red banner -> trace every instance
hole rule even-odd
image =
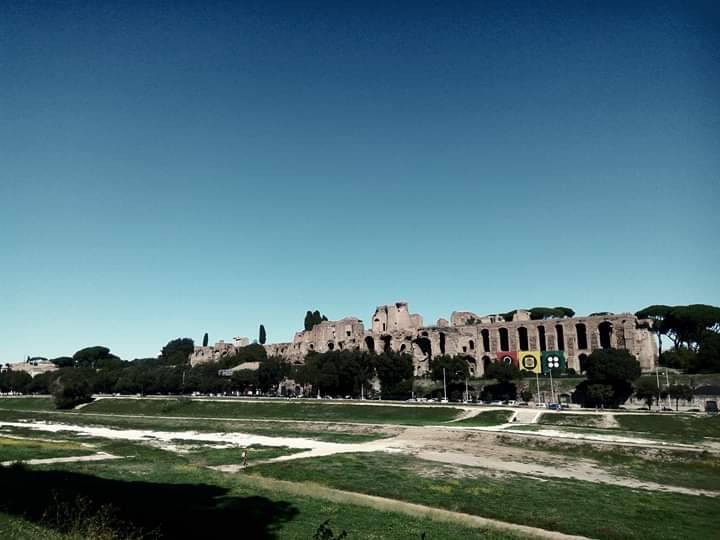
[[[496,352],[496,361],[506,364],[511,364],[518,368],[518,361],[517,352]]]

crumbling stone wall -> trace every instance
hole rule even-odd
[[[407,302],[399,302],[377,307],[372,317],[371,330],[365,331],[362,321],[354,317],[319,323],[310,330],[296,333],[292,342],[266,345],[268,355],[280,355],[295,363],[303,363],[305,355],[313,351],[322,353],[332,350],[390,351],[406,353],[413,356],[416,377],[429,373],[431,358],[441,354],[466,356],[471,375],[482,376],[488,364],[495,361],[498,353],[506,352],[559,350],[564,352],[568,367],[582,372],[584,359],[595,349],[606,348],[626,349],[637,358],[644,372],[656,366],[658,356],[656,342],[650,330],[650,321],[640,320],[631,313],[541,320],[530,320],[527,310],[518,310],[511,321],[505,321],[501,315],[481,316],[468,311],[457,311],[452,313],[450,324],[441,318],[436,326],[423,326],[421,315],[410,314]],[[222,350],[202,353],[203,359],[222,354]]]

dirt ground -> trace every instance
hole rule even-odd
[[[552,430],[522,434],[509,431],[498,432],[479,429],[440,427],[373,427],[327,423],[326,430],[347,433],[383,433],[387,438],[367,442],[347,443],[319,441],[311,438],[271,436],[233,432],[164,431],[145,429],[125,429],[44,422],[0,422],[0,426],[29,428],[39,432],[63,432],[88,436],[147,442],[170,451],[180,451],[179,441],[211,446],[245,447],[252,445],[295,448],[303,451],[252,464],[286,461],[347,453],[382,452],[405,454],[442,465],[477,468],[464,474],[519,474],[542,478],[574,479],[634,488],[696,495],[719,496],[717,492],[664,485],[613,474],[592,461],[547,453],[534,449],[532,444],[513,446],[499,443],[498,437],[516,438],[520,441],[537,440],[562,440],[563,445],[590,444],[600,447],[627,441],[617,441],[611,436],[605,441],[582,440],[577,441],[561,433],[556,436]],[[217,468],[227,472],[236,472],[242,465],[226,465]],[[653,441],[636,440],[640,448],[644,444],[651,449]],[[312,427],[316,431],[319,425],[313,422]],[[431,469],[426,474],[435,474]]]

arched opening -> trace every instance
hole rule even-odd
[[[606,349],[611,348],[612,323],[605,321],[598,325],[600,344],[601,348]]]
[[[489,352],[490,350],[490,345],[489,332],[486,328],[481,331],[482,341],[483,351],[485,352]]]
[[[328,350],[333,351],[335,347],[335,344],[332,342],[328,342],[327,344]]]
[[[540,325],[539,327],[538,325],[538,331],[539,345],[540,351],[546,351],[547,349],[546,337],[545,330],[544,326]]]
[[[381,336],[381,338],[383,342],[383,352],[388,353],[391,349],[391,343],[392,337],[388,335]]]
[[[576,328],[577,342],[578,349],[587,349],[588,347],[586,325],[582,323],[578,323],[580,324],[576,324]]]
[[[483,373],[487,373],[488,370],[491,363],[491,361],[490,357],[486,355],[482,357]]]
[[[431,342],[428,338],[424,337],[419,337],[412,342],[417,344],[423,354],[430,358],[431,358],[432,354]]]
[[[507,328],[499,328],[500,346],[500,351],[509,351],[509,336]]]
[[[525,351],[529,350],[528,335],[527,328],[523,327],[518,327],[519,350]],[[503,349],[506,350],[508,349]]]
[[[565,351],[564,336],[564,329],[562,325],[556,325],[555,330],[556,330],[557,344],[557,349],[561,351]]]
[[[473,339],[469,340],[469,350],[473,351],[474,349],[475,351],[475,344]]]
[[[441,332],[440,334],[439,332],[439,342],[440,352],[443,356],[445,353],[445,344],[446,338],[445,334]]]
[[[579,355],[579,362],[580,372],[583,373],[587,370],[588,362],[588,355],[587,355],[583,353]]]
[[[404,344],[402,344],[399,349],[401,353],[405,351],[406,349],[406,345]]]
[[[373,337],[369,336],[365,338],[365,343],[367,347],[369,352],[375,352],[375,345]]]

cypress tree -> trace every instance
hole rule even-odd
[[[266,335],[266,331],[264,325],[261,324],[259,328],[259,338],[258,340],[261,345],[265,345],[267,337]]]
[[[207,347],[209,338],[208,333],[206,332],[203,337],[202,344],[203,347]]]

